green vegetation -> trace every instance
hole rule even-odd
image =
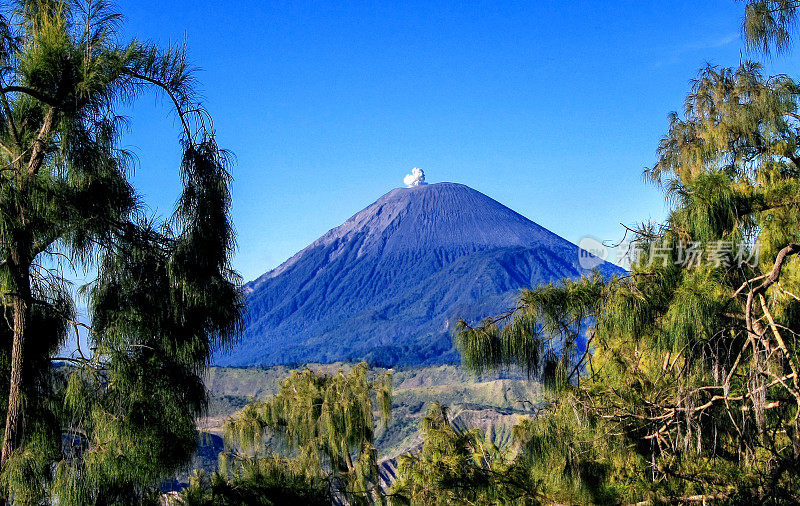
[[[205,370],[213,346],[228,344],[239,330],[241,306],[238,278],[229,265],[233,239],[226,154],[217,147],[208,116],[196,100],[184,50],[117,40],[118,14],[101,1],[32,0],[0,10],[0,306],[6,325],[0,325],[0,357],[3,433],[0,466],[0,499],[15,504],[131,504],[157,501],[159,481],[184,470],[197,445],[196,423],[208,406],[206,384],[215,392],[208,415],[220,418],[236,412],[223,426],[227,445],[215,472],[194,471],[179,500],[186,504],[466,504],[753,502],[776,504],[800,503],[800,198],[800,86],[786,75],[767,77],[758,63],[744,62],[732,69],[707,66],[693,82],[682,114],[673,114],[648,178],[663,188],[671,209],[667,222],[630,228],[637,256],[628,275],[605,280],[600,275],[524,291],[515,310],[473,326],[460,321],[455,337],[466,367],[478,373],[520,368],[527,377],[493,377],[475,382],[453,367],[370,372],[366,364],[297,370]],[[120,148],[119,108],[149,89],[166,94],[178,116],[183,190],[173,215],[163,224],[146,218],[130,180],[130,155]],[[744,32],[747,44],[764,52],[789,50],[799,2],[784,0],[756,0],[745,4]],[[63,272],[85,268],[98,276],[79,291],[90,302],[91,324],[77,323],[73,290]],[[92,348],[73,357],[55,356],[68,334],[86,328]],[[398,471],[394,481],[382,477],[378,447]]]
[[[389,490],[398,466],[421,450],[423,436],[418,429],[440,409],[448,424],[437,429],[441,435],[458,435],[460,448],[479,439],[483,450],[497,449],[497,463],[514,456],[513,427],[536,410],[533,403],[540,397],[541,387],[518,373],[492,372],[479,377],[455,366],[412,367],[389,370],[378,368],[367,370],[364,365],[338,364],[310,364],[303,370],[293,371],[284,365],[267,368],[211,368],[206,372],[205,381],[210,393],[209,414],[198,423],[207,437],[193,466],[198,470],[179,479],[191,485],[182,495],[187,504],[278,504],[285,498],[305,494],[303,501],[330,500],[332,473],[327,457],[310,465],[300,460],[299,446],[289,444],[280,425],[277,431],[258,418],[267,405],[279,402],[287,409],[301,409],[296,395],[286,396],[288,384],[296,386],[298,378],[315,378],[319,381],[348,376],[357,368],[367,384],[388,390],[387,380],[391,377],[391,416],[373,432],[370,443],[375,449],[382,493],[373,488],[373,501],[392,501],[402,505],[411,494],[407,491]],[[244,428],[258,435],[255,443],[247,433],[244,446],[236,443],[243,436],[235,431]],[[379,415],[376,393],[369,393],[373,416]],[[224,433],[229,450],[222,450],[217,436]],[[357,459],[361,453],[355,445],[350,458]],[[222,467],[218,462],[217,453],[222,453]],[[446,402],[450,408],[443,408],[438,401]],[[276,485],[284,482],[292,483],[282,488]],[[351,406],[357,413],[362,407]],[[255,392],[255,399],[245,393]],[[339,480],[339,488],[347,484]]]
[[[481,430],[474,428],[465,430],[453,425],[449,419],[447,409],[438,403],[433,403],[420,422],[420,430],[424,439],[423,447],[418,451],[402,455],[399,460],[398,471],[399,479],[392,485],[390,494],[391,504],[423,504],[427,505],[472,504],[490,504],[537,503],[539,498],[538,488],[525,469],[513,460],[512,447],[506,447],[504,452],[490,441]]]
[[[547,500],[571,503],[716,501],[723,502],[797,503],[800,499],[800,340],[800,268],[797,262],[800,213],[800,117],[797,110],[799,86],[788,76],[765,77],[758,63],[745,62],[735,69],[703,68],[693,83],[682,115],[672,114],[668,131],[659,144],[658,161],[645,175],[664,189],[672,210],[665,224],[645,224],[631,230],[634,246],[641,252],[628,276],[605,280],[600,276],[524,292],[516,312],[472,327],[461,321],[456,339],[466,365],[478,371],[514,364],[524,367],[548,385],[548,409],[516,428],[520,449],[516,462],[526,467]],[[748,42],[763,49],[787,50],[798,4],[794,2],[750,2],[746,9],[745,32]],[[577,355],[577,341],[585,325],[590,325],[588,351]]]
[[[392,415],[385,428],[375,434],[375,443],[381,459],[393,458],[420,445],[422,439],[417,428],[430,404],[437,402],[448,406],[451,421],[461,426],[480,426],[496,445],[505,444],[512,439],[511,429],[522,418],[532,413],[541,394],[541,388],[538,383],[525,380],[524,374],[503,372],[490,372],[477,377],[461,367],[444,365],[427,367],[408,367],[392,369]],[[222,436],[224,422],[252,402],[267,400],[280,389],[280,382],[293,371],[288,366],[274,366],[267,368],[209,368],[204,377],[209,393],[209,406],[207,415],[199,420],[199,428],[209,434]],[[353,364],[336,363],[332,364],[308,364],[308,368],[319,374],[335,374],[340,370],[349,371]],[[369,373],[371,379],[386,374],[389,370],[381,368],[372,368]],[[216,467],[216,457],[211,461],[196,464],[209,472]]]
[[[182,47],[161,48],[134,40],[121,42],[116,35],[121,16],[102,1],[19,1],[0,9],[0,305],[5,324],[0,325],[0,394],[9,401],[0,406],[4,429],[0,482],[3,498],[16,504],[131,504],[158,494],[157,483],[187,463],[196,447],[195,418],[204,411],[207,395],[200,377],[214,345],[227,343],[238,330],[241,315],[238,277],[228,266],[233,244],[226,154],[217,147],[208,114],[195,101],[192,76]],[[180,170],[183,190],[173,215],[163,224],[145,216],[139,197],[130,182],[132,156],[119,146],[124,122],[117,110],[149,90],[166,94],[182,126],[176,146],[183,154]],[[65,276],[72,268],[97,273],[96,279],[79,291],[88,298],[91,324],[77,323],[72,287]],[[87,326],[91,348],[74,357],[59,358],[55,355],[68,335]]]
[[[327,482],[316,475],[297,470],[292,461],[278,457],[273,457],[241,462],[235,472],[227,476],[218,472],[209,475],[202,471],[196,471],[190,478],[189,485],[179,496],[178,503],[188,506],[217,506],[262,505],[266,506],[292,504],[315,506],[331,505],[331,496]]]
[[[342,498],[352,504],[368,504],[382,498],[374,439],[376,425],[373,409],[377,410],[385,427],[391,412],[391,377],[389,373],[369,381],[367,363],[355,365],[348,373],[341,371],[333,375],[318,374],[308,369],[294,371],[282,382],[277,393],[269,399],[250,404],[225,424],[225,440],[233,449],[220,456],[220,469],[208,481],[195,474],[183,496],[187,504],[237,504],[244,500],[249,504],[279,504],[290,498],[312,502],[329,502],[334,498]],[[272,443],[282,443],[283,455],[264,445],[265,430],[276,439]]]

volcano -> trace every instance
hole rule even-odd
[[[519,290],[591,273],[579,264],[579,247],[468,186],[455,183],[436,183],[395,189],[318,239],[278,267],[246,285],[247,309],[243,339],[233,349],[216,354],[216,365],[246,366],[365,360],[378,365],[426,365],[458,361],[458,355],[452,344],[451,329],[458,317],[471,321],[500,313],[513,306]],[[597,260],[599,271],[605,276],[625,272],[618,266]]]

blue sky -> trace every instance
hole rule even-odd
[[[691,79],[705,62],[735,67],[744,55],[739,30],[744,4],[732,1],[508,2],[401,2],[210,1],[174,2],[139,0],[118,3],[126,17],[123,34],[160,43],[187,41],[207,107],[213,114],[220,144],[236,154],[233,210],[239,245],[235,265],[247,281],[257,277],[402,182],[412,167],[424,168],[429,182],[456,181],[481,191],[573,242],[588,234],[606,240],[623,238],[620,224],[663,218],[665,211],[660,191],[642,181],[642,169],[654,162],[657,142],[666,129],[668,111],[680,110]],[[134,180],[154,214],[168,215],[179,193],[177,129],[166,102],[153,96],[142,99],[131,112],[131,130],[124,142],[140,159]],[[769,73],[791,73],[798,68],[798,56],[776,58],[766,64]]]

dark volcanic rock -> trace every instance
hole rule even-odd
[[[243,341],[230,351],[217,354],[215,364],[241,366],[365,359],[381,365],[426,364],[455,361],[457,357],[448,332],[457,317],[473,320],[498,313],[511,306],[520,289],[589,273],[578,264],[578,247],[481,193],[466,186],[452,182],[395,189],[279,266],[245,286],[248,304]],[[622,272],[620,268],[606,262],[599,267],[604,275]]]

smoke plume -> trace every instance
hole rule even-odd
[[[405,176],[403,182],[409,187],[413,187],[427,184],[425,181],[425,176],[423,170],[416,167],[412,169],[412,173]]]

